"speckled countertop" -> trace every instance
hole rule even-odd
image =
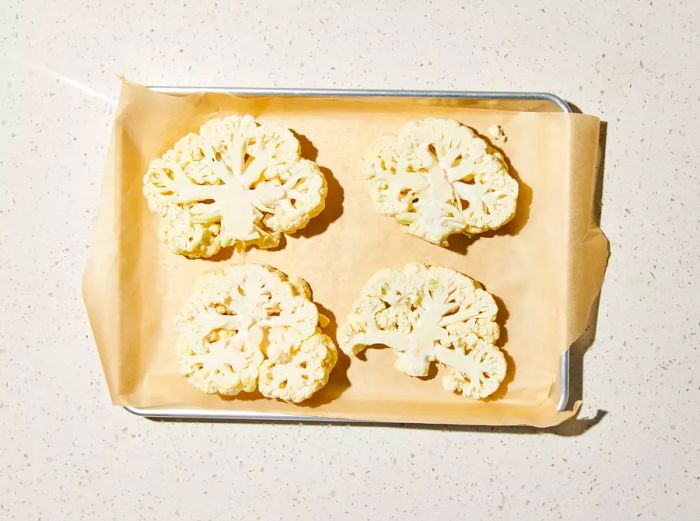
[[[384,1],[381,9],[362,2],[251,2],[230,9],[225,2],[10,1],[0,5],[0,288],[0,519],[8,519],[381,519],[485,519],[700,519],[700,378],[698,374],[700,293],[698,283],[700,196],[699,151],[700,3],[696,2],[517,2],[480,2],[461,9],[452,2]],[[311,425],[160,423],[142,420],[110,404],[80,296],[80,280],[118,88],[118,72],[143,83],[260,86],[414,88],[552,91],[608,122],[602,222],[612,244],[612,256],[602,296],[597,327],[574,350],[574,394],[584,394],[584,419],[551,430],[360,427]]]

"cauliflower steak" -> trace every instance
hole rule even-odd
[[[326,181],[317,164],[300,158],[300,144],[290,130],[273,123],[255,121],[251,115],[240,116],[233,115],[205,122],[198,134],[190,133],[182,138],[159,158],[152,161],[144,177],[143,191],[148,201],[149,208],[161,216],[160,239],[174,252],[193,258],[209,257],[228,246],[246,247],[250,245],[267,248],[278,246],[282,233],[291,233],[307,225],[309,221],[323,210],[327,191]]]
[[[519,184],[510,176],[503,156],[491,148],[468,127],[450,119],[428,118],[407,123],[394,135],[383,136],[370,149],[365,158],[365,172],[374,206],[380,214],[393,217],[407,232],[437,245],[446,245],[449,236],[458,233],[472,235],[499,228],[514,217]]]
[[[306,400],[325,385],[337,360],[337,352],[333,341],[318,328],[320,316],[316,306],[311,300],[311,292],[308,285],[303,279],[289,278],[283,273],[268,266],[250,264],[234,266],[202,275],[198,281],[195,291],[174,321],[178,335],[177,358],[179,370],[191,384],[205,392],[233,395],[258,389],[266,397],[297,403]]]
[[[353,356],[372,344],[382,344],[391,348],[397,356],[395,365],[398,370],[410,376],[420,377],[427,376],[432,362],[436,361],[446,366],[450,372],[442,379],[443,388],[476,399],[487,397],[495,392],[505,377],[506,363],[504,355],[494,344],[500,335],[496,319],[498,308],[493,297],[471,278],[448,268],[412,263],[400,270],[384,269],[375,273],[362,289],[362,295],[354,304],[345,324],[338,329],[338,342],[341,350]]]

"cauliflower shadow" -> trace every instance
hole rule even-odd
[[[479,238],[490,238],[507,235],[512,236],[517,235],[524,227],[529,219],[531,206],[533,198],[533,192],[531,187],[523,181],[518,172],[513,165],[509,157],[497,146],[495,146],[489,138],[477,132],[477,130],[470,127],[473,131],[491,147],[502,155],[508,168],[509,175],[517,181],[519,186],[519,190],[515,215],[509,222],[496,230],[492,230],[472,236],[461,234],[452,235],[448,240],[448,249],[460,254],[466,254],[469,246]]]
[[[319,215],[311,219],[307,226],[289,235],[296,238],[302,237],[307,238],[323,233],[331,223],[337,220],[343,213],[344,190],[329,168],[318,165],[326,180],[327,186],[327,193],[325,201],[325,206]],[[315,161],[318,156],[318,150],[307,137],[292,130],[293,135],[296,137],[300,144],[301,154],[303,158]]]
[[[338,359],[335,366],[331,372],[329,380],[327,384],[309,399],[296,405],[303,407],[314,408],[332,402],[340,396],[349,388],[350,384],[347,374],[350,364],[350,358],[338,348]],[[329,336],[337,346],[336,334],[337,332],[337,323],[336,318],[332,311],[315,301],[320,313],[329,319],[329,324],[322,328],[323,332]]]
[[[213,262],[219,262],[226,261],[230,259],[234,256],[236,250],[234,246],[230,246],[222,249],[216,254],[212,256],[207,258],[203,258],[202,260]],[[286,235],[282,234],[279,242],[276,246],[269,248],[264,248],[265,251],[279,251],[285,248],[286,244]],[[252,249],[258,246],[248,246],[243,254]]]
[[[238,394],[233,396],[227,395],[223,395],[219,393],[215,394],[223,401],[246,401],[267,400],[258,390],[251,392],[241,392]]]
[[[205,258],[202,260],[213,262],[220,262],[228,260],[233,256],[235,250],[233,246],[224,248],[211,257]]]
[[[462,234],[453,234],[448,239],[448,244],[447,249],[459,254],[465,255],[467,253],[469,246],[475,242],[479,237],[477,236],[470,236]]]
[[[428,372],[426,376],[420,376],[415,378],[426,381],[435,378],[438,374],[438,363],[434,362],[430,364]]]

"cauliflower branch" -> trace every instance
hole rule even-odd
[[[338,341],[342,350],[349,354],[357,354],[370,345],[382,344],[391,348],[397,355],[395,367],[409,376],[422,377],[428,375],[431,362],[436,361],[448,367],[449,373],[443,379],[443,386],[448,390],[474,398],[483,398],[495,392],[505,376],[506,364],[503,354],[494,344],[499,336],[499,327],[495,320],[498,309],[493,297],[471,278],[448,268],[430,266],[416,263],[407,265],[403,270],[384,269],[376,273],[363,287],[362,296],[354,304],[346,323],[338,329]]]
[[[310,290],[307,283],[301,279],[291,279],[281,272],[270,267],[258,265],[239,265],[205,274],[199,279],[197,289],[176,318],[175,323],[179,335],[177,347],[179,371],[195,386],[208,393],[235,395],[242,391],[250,392],[258,388],[264,396],[296,403],[307,399],[327,383],[329,375],[337,360],[336,346],[318,327],[320,316],[315,305],[310,299]]]
[[[370,150],[366,158],[366,173],[374,206],[383,215],[391,216],[410,233],[435,244],[445,245],[449,236],[456,233],[471,235],[498,228],[512,219],[515,213],[519,185],[509,174],[504,158],[491,148],[469,128],[454,120],[429,118],[406,123],[396,136],[383,136]]]
[[[148,200],[149,208],[161,216],[161,239],[174,251],[189,257],[210,257],[222,248],[234,245],[244,248],[248,245],[256,245],[262,248],[274,247],[279,243],[282,233],[291,233],[303,227],[323,210],[327,188],[326,181],[316,163],[300,158],[298,141],[289,130],[272,123],[258,123],[250,116],[233,116],[208,121],[202,126],[199,133],[186,135],[161,157],[152,161],[144,177],[144,193]]]

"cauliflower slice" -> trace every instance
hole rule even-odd
[[[222,248],[235,245],[242,249],[250,245],[266,248],[278,246],[282,233],[291,233],[303,227],[324,209],[327,186],[325,178],[316,163],[300,158],[300,143],[289,130],[273,123],[258,123],[249,115],[241,116],[234,115],[206,122],[197,134],[187,134],[160,157],[152,161],[144,177],[144,193],[148,200],[149,208],[161,217],[160,239],[175,252],[192,258],[213,256]]]
[[[509,174],[503,155],[491,148],[468,127],[454,120],[429,118],[409,122],[400,129],[398,134],[381,137],[370,149],[365,160],[365,170],[373,202],[378,212],[392,217],[410,233],[438,245],[446,245],[449,236],[456,233],[471,235],[499,228],[514,217],[519,184]]]
[[[382,344],[392,348],[397,356],[395,367],[409,376],[425,377],[433,360],[443,364],[450,370],[442,382],[445,389],[473,398],[483,398],[495,392],[506,375],[506,363],[504,355],[494,344],[500,335],[496,317],[498,309],[493,297],[471,278],[448,268],[412,263],[400,270],[386,269],[378,271],[363,287],[361,296],[354,304],[345,324],[338,329],[338,344],[346,354],[356,355],[369,345]]]
[[[308,284],[300,278],[289,278],[283,273],[268,266],[250,264],[234,266],[204,274],[198,281],[196,290],[174,321],[178,333],[177,354],[179,370],[191,384],[205,392],[233,396],[243,391],[252,392],[259,387],[264,396],[277,398],[295,403],[307,399],[326,384],[337,359],[337,352],[332,340],[319,329],[319,312],[312,301]]]

